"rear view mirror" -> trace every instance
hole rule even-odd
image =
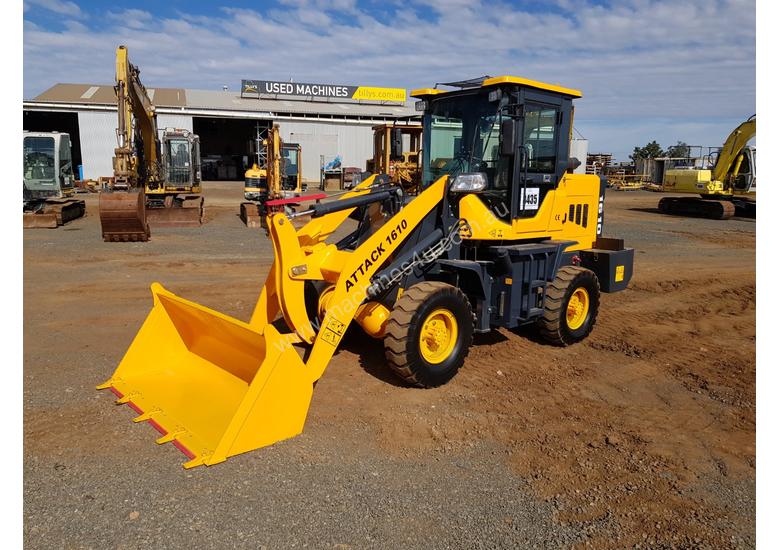
[[[515,154],[515,121],[512,119],[506,119],[501,122],[500,136],[501,140],[501,155],[508,156]]]

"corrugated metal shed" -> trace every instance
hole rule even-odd
[[[260,98],[242,97],[238,92],[224,91],[193,90],[180,88],[146,88],[157,110],[159,130],[169,127],[182,128],[194,131],[198,119],[245,119],[279,123],[284,140],[302,144],[303,178],[311,183],[319,180],[320,156],[328,163],[337,155],[341,156],[343,166],[365,167],[365,161],[373,155],[372,125],[388,122],[398,118],[416,114],[412,100],[404,104],[392,103],[383,104],[354,102],[342,103],[334,101],[265,97]],[[91,178],[110,175],[112,171],[111,161],[116,145],[116,100],[113,85],[65,84],[57,84],[31,100],[24,100],[24,110],[77,113],[80,130],[84,177]],[[202,153],[212,155],[226,154],[222,149],[208,150],[206,140],[202,138]],[[229,154],[247,161],[251,155],[234,147]],[[245,136],[248,143],[254,140],[254,134]]]
[[[117,146],[116,133],[117,118],[115,113],[86,111],[78,113],[78,117],[80,141],[83,163],[84,177],[88,179],[96,179],[102,176],[110,176],[113,172],[112,160],[114,155],[114,150]]]

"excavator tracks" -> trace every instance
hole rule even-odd
[[[67,198],[61,199],[47,199],[24,212],[23,223],[23,228],[55,228],[85,215],[85,200]]]
[[[664,197],[659,202],[658,207],[659,211],[666,214],[724,220],[732,218],[736,211],[734,204],[730,201],[713,200],[690,197]]]

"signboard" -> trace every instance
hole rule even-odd
[[[406,102],[406,90],[402,88],[386,88],[358,86],[284,82],[278,81],[242,80],[241,89],[241,96],[247,95],[278,95],[360,100],[402,102]]]

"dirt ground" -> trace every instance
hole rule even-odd
[[[270,243],[262,232],[245,228],[238,219],[241,183],[206,183],[207,224],[198,229],[156,230],[150,243],[102,243],[95,196],[88,196],[87,216],[57,230],[24,230],[24,539],[28,548],[172,548],[176,547],[313,548],[415,547],[426,548],[752,548],[755,544],[755,220],[712,221],[663,216],[653,211],[659,196],[648,192],[609,192],[605,235],[621,237],[636,250],[634,278],[627,292],[603,296],[598,322],[588,340],[565,349],[540,343],[532,330],[502,330],[478,337],[458,375],[446,386],[428,391],[404,387],[385,368],[381,343],[352,332],[317,386],[303,435],[208,468],[181,469],[185,457],[170,445],[155,446],[156,433],[148,424],[133,424],[130,408],[113,406],[113,395],[93,389],[111,375],[151,306],[150,283],[156,281],[182,296],[247,321],[273,256]]]

